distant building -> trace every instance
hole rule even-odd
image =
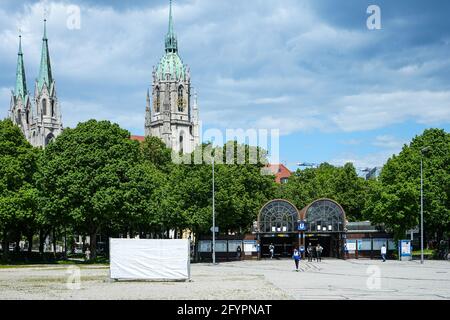
[[[46,20],[44,20],[44,30],[39,75],[35,83],[34,97],[31,96],[27,89],[27,85],[23,55],[21,37],[19,39],[19,46],[15,89],[12,93],[9,113],[9,117],[13,123],[19,126],[25,137],[34,147],[44,147],[62,133],[63,129],[61,111],[56,92],[55,80],[52,73],[46,28]]]
[[[266,166],[268,167],[267,168],[270,173],[275,175],[275,181],[280,184],[287,183],[288,179],[292,174],[292,173],[285,165],[281,164],[270,164]]]
[[[170,1],[169,16],[169,23],[168,32],[165,38],[165,53],[156,67],[153,72],[152,92],[147,91],[147,97],[145,123],[145,136],[155,136],[161,139],[165,143],[167,147],[177,152],[186,153],[191,153],[200,144],[199,129],[199,109],[197,101],[197,94],[192,92],[190,70],[182,61],[178,52],[178,41],[174,31],[172,13],[172,1]],[[151,106],[150,97],[152,98],[153,106]]]
[[[379,176],[381,172],[382,167],[375,167],[371,169],[366,173],[366,177],[365,175],[366,180],[373,179],[378,179]]]

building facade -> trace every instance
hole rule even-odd
[[[50,58],[46,28],[46,20],[44,20],[44,30],[39,75],[35,82],[34,97],[31,97],[27,89],[27,85],[22,47],[21,36],[19,38],[19,47],[15,89],[12,94],[9,112],[9,116],[13,123],[20,127],[26,139],[35,147],[45,147],[62,132],[63,128],[61,111],[56,92],[55,78],[53,78]]]
[[[155,136],[161,139],[165,143],[167,147],[177,152],[186,153],[191,153],[200,142],[199,133],[199,112],[196,93],[192,93],[190,71],[187,65],[184,65],[178,53],[178,42],[173,28],[172,7],[172,1],[170,1],[168,33],[165,38],[165,53],[158,64],[153,70],[152,90],[147,92],[147,97],[145,117],[145,136]]]

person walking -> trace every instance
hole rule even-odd
[[[294,263],[295,261],[296,270],[298,273],[299,264],[301,257],[301,256],[300,252],[296,249],[294,249],[293,255]]]
[[[274,255],[274,245],[271,243],[269,247],[270,257],[270,259],[273,259]]]
[[[242,249],[241,251],[241,247],[242,246],[238,245],[237,250],[237,259],[240,260],[241,258],[241,253]]]
[[[387,251],[386,246],[384,243],[383,246],[381,248],[381,256],[383,260],[384,263],[386,260],[386,255]]]
[[[321,263],[321,256],[323,249],[323,247],[319,244],[321,243],[318,243],[316,249],[316,254],[318,263],[320,261]]]
[[[313,248],[311,243],[310,242],[307,248],[308,260],[310,262],[312,262],[313,258]]]

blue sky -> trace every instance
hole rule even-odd
[[[416,135],[431,127],[450,129],[450,38],[450,1],[410,1],[348,0],[344,1],[258,0],[247,1],[227,0],[174,0],[174,19],[181,57],[191,70],[193,84],[199,95],[200,115],[204,128],[277,128],[281,129],[280,160],[293,170],[300,161],[319,163],[326,161],[339,165],[349,161],[362,168],[381,165]],[[0,7],[0,117],[5,117],[9,108],[10,92],[14,85],[17,54],[18,28],[22,29],[24,56],[29,90],[33,93],[39,64],[44,8],[48,8],[48,34],[52,65],[65,126],[74,127],[78,122],[94,118],[115,121],[134,134],[144,134],[145,92],[150,85],[152,70],[163,54],[168,18],[168,0],[142,1],[104,1],[82,0],[60,1],[30,1],[2,0]],[[367,8],[372,3],[381,8],[381,30],[368,30],[366,26]],[[82,28],[73,30],[67,27],[70,5],[80,6]]]

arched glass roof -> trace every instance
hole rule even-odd
[[[285,200],[273,200],[265,205],[260,211],[259,222],[260,232],[270,233],[273,232],[294,232],[296,231],[295,227],[298,219],[298,212],[294,205]]]

